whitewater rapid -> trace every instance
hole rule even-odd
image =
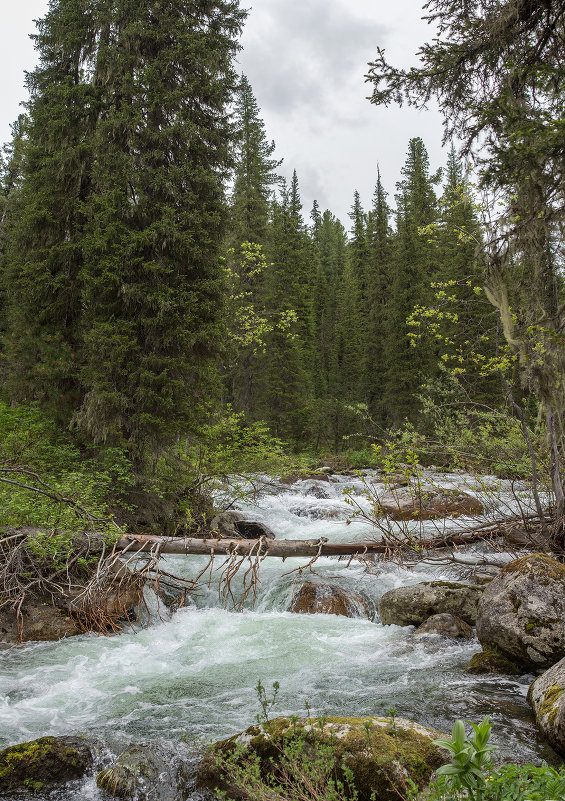
[[[376,614],[377,599],[390,588],[426,580],[465,578],[468,574],[455,575],[452,568],[421,565],[410,568],[389,563],[373,565],[369,573],[364,565],[324,557],[315,564],[316,576],[364,594],[373,612],[373,621],[325,615],[296,615],[286,611],[297,586],[312,575],[297,576],[295,569],[308,560],[267,558],[262,564],[256,602],[240,612],[225,609],[215,584],[204,588],[170,619],[165,610],[154,614],[149,627],[109,637],[88,634],[54,643],[33,643],[0,651],[0,747],[48,735],[84,733],[102,742],[109,755],[117,753],[130,743],[160,741],[200,744],[233,734],[251,724],[259,710],[255,688],[259,680],[268,688],[277,680],[281,691],[273,714],[303,714],[309,704],[313,715],[375,715],[395,706],[398,715],[447,731],[458,716],[477,721],[487,714],[492,716],[494,739],[508,756],[537,760],[550,753],[539,740],[525,696],[532,677],[470,676],[463,669],[480,646],[477,640],[453,641],[437,637],[414,637],[412,627],[382,626]],[[365,539],[375,533],[368,523],[345,523],[352,509],[344,500],[343,490],[349,490],[360,506],[369,509],[362,490],[367,477],[339,477],[332,482],[312,480],[274,489],[237,504],[271,527],[278,538],[309,539],[324,536],[331,540]],[[165,568],[187,577],[196,576],[207,562],[203,557],[168,557]],[[91,779],[56,796],[67,801],[102,798]],[[496,493],[485,499],[490,508],[515,502],[509,487],[496,483]],[[470,477],[441,476],[444,486],[466,485],[466,490],[484,496],[485,486],[473,487]]]

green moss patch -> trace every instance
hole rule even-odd
[[[475,674],[520,675],[522,672],[521,667],[507,658],[496,646],[490,645],[485,645],[482,651],[473,656],[466,668],[466,673]]]
[[[74,738],[65,738],[46,737],[10,747],[0,752],[0,794],[4,792],[36,788],[60,782],[62,783],[82,776],[92,764],[92,756],[86,744]]]
[[[555,683],[547,689],[544,695],[542,703],[540,707],[539,714],[547,717],[549,723],[553,724],[559,710],[558,702],[565,690],[557,683]]]
[[[332,717],[321,720],[277,718],[265,729],[251,727],[242,734],[215,744],[208,749],[198,771],[198,786],[227,791],[229,798],[243,798],[253,782],[262,782],[283,790],[290,780],[296,787],[301,781],[337,788],[341,797],[347,798],[356,793],[359,801],[370,801],[372,796],[382,801],[395,801],[406,795],[410,782],[420,789],[427,785],[433,771],[445,761],[443,753],[431,742],[436,733],[405,721],[380,718],[361,718]]]

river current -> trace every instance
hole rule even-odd
[[[402,566],[387,562],[366,566],[332,558],[320,558],[314,566],[317,576],[364,594],[374,612],[373,621],[326,615],[296,615],[286,611],[296,587],[314,576],[292,572],[309,560],[267,558],[261,565],[256,600],[237,612],[226,607],[215,583],[204,587],[171,617],[149,597],[153,612],[149,627],[109,637],[89,634],[52,643],[31,643],[0,652],[0,748],[42,736],[84,733],[103,743],[102,761],[133,743],[159,741],[174,745],[182,741],[194,746],[238,732],[253,723],[259,707],[255,688],[259,679],[268,690],[276,680],[281,688],[273,714],[304,714],[308,704],[313,715],[383,715],[392,706],[398,715],[448,732],[458,716],[475,721],[489,714],[493,723],[493,739],[504,756],[525,761],[551,757],[551,751],[539,740],[525,696],[532,677],[470,676],[463,668],[480,648],[477,640],[454,641],[434,636],[414,637],[413,627],[382,626],[375,611],[378,598],[389,589],[426,580],[470,578],[464,567],[424,565]],[[364,477],[338,476],[329,481],[309,480],[269,489],[235,504],[272,528],[278,538],[346,540],[375,538],[375,530],[366,522],[346,522],[352,511],[343,496],[347,490],[362,508],[368,509],[363,487],[379,478],[368,472]],[[528,503],[525,488],[518,487],[486,478],[479,487],[470,476],[456,475],[434,476],[444,486],[457,486],[480,496],[491,511]],[[62,801],[96,801],[102,798],[92,777],[55,795]],[[204,557],[167,557],[165,569],[186,577],[196,577],[206,564]],[[385,488],[373,483],[371,489],[378,492]]]

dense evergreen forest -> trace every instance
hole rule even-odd
[[[423,9],[436,34],[419,49],[417,66],[399,70],[379,47],[365,77],[376,106],[437,103],[445,121],[444,165],[433,173],[424,140],[412,130],[396,186],[385,186],[377,166],[370,200],[352,187],[348,220],[319,205],[304,209],[297,171],[288,182],[250,81],[235,68],[247,13],[237,0],[53,0],[34,37],[39,65],[26,77],[30,96],[0,159],[0,798],[122,798],[176,801],[213,797],[271,801],[545,801],[565,798],[565,367],[565,0],[428,0]],[[507,742],[489,746],[492,716]],[[249,692],[254,681],[259,712],[252,721]],[[280,689],[286,717],[271,716]],[[490,762],[494,748],[513,763]],[[258,672],[272,672],[272,695]]]
[[[407,100],[417,105],[438,94],[447,122],[445,167],[432,175],[424,141],[411,137],[396,188],[384,187],[377,171],[373,198],[367,203],[353,190],[349,220],[341,221],[329,210],[302,208],[298,175],[285,183],[251,85],[233,70],[245,14],[233,0],[208,4],[54,1],[35,36],[40,65],[27,77],[30,99],[4,150],[1,179],[1,388],[6,432],[14,432],[24,419],[58,431],[78,460],[107,474],[107,465],[120,463],[129,506],[173,494],[173,505],[202,486],[205,473],[229,472],[234,463],[256,469],[287,453],[327,459],[351,452],[350,465],[361,466],[398,441],[409,443],[427,462],[474,464],[509,475],[530,473],[533,454],[552,481],[560,518],[564,507],[560,464],[563,447],[562,250],[561,127],[552,121],[560,102],[561,57],[552,21],[529,9],[514,23],[514,1],[483,17],[477,3],[475,23],[487,55],[472,52],[463,10],[447,2],[435,4],[448,40],[443,48],[426,44],[422,70],[397,71],[381,56],[369,69],[377,103]],[[509,98],[499,66],[526,35],[535,69],[504,61],[503,70],[516,85]],[[36,458],[6,449],[3,459],[11,465],[29,466]],[[475,104],[465,104],[467,79],[477,69]],[[426,69],[434,64],[450,78],[428,79]],[[453,48],[461,46],[468,61],[456,63]]]

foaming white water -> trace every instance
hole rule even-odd
[[[86,635],[54,643],[31,644],[0,653],[0,746],[50,734],[91,733],[117,749],[126,743],[159,739],[178,741],[185,732],[191,737],[213,739],[241,730],[252,722],[258,709],[255,687],[259,679],[268,687],[277,680],[282,688],[275,713],[303,713],[308,703],[316,714],[371,715],[395,706],[400,715],[448,730],[455,717],[479,718],[490,712],[499,740],[506,741],[510,750],[531,758],[535,754],[534,731],[525,701],[527,681],[468,676],[462,669],[479,646],[477,641],[451,642],[442,638],[415,638],[411,628],[385,627],[380,622],[323,615],[296,615],[286,612],[296,586],[311,577],[307,572],[300,577],[295,571],[306,560],[268,558],[262,563],[256,603],[240,614],[225,609],[213,583],[168,621],[155,614],[150,628],[113,637]],[[345,522],[349,508],[343,499],[344,487],[360,493],[362,480],[342,477],[336,483],[305,481],[274,494],[260,496],[258,506],[247,504],[250,514],[271,526],[277,537],[295,538],[364,539],[372,532],[367,524]],[[374,612],[378,598],[389,588],[429,579],[452,578],[452,574],[421,565],[410,571],[393,564],[379,565],[371,575],[361,565],[325,558],[315,564],[317,576],[364,594]],[[166,568],[186,576],[196,576],[208,561],[199,557],[169,557]],[[456,477],[440,477],[449,487]],[[507,488],[504,503],[513,502]],[[360,505],[367,501],[357,494]]]

